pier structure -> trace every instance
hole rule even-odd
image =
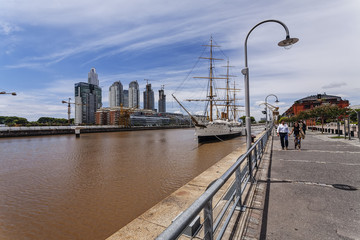
[[[149,130],[168,129],[185,128],[189,128],[189,125],[182,125],[178,125],[156,126],[133,126],[130,128],[125,128],[124,126],[114,125],[92,125],[70,126],[45,126],[23,127],[0,127],[0,137],[12,137],[35,136],[51,135],[68,134],[74,134],[79,135],[83,133],[91,133],[110,132],[133,131]]]
[[[302,141],[301,150],[295,150],[292,135],[289,139],[289,150],[281,150],[279,138],[273,134],[269,139],[259,162],[255,165],[254,177],[250,184],[240,190],[246,192],[239,205],[236,199],[226,202],[233,197],[231,189],[235,184],[226,184],[226,188],[210,201],[208,207],[193,215],[193,221],[189,223],[185,230],[176,237],[163,234],[173,225],[180,225],[179,219],[190,208],[194,209],[199,201],[209,189],[217,188],[218,181],[231,170],[239,156],[247,154],[243,151],[236,151],[232,153],[149,210],[109,237],[108,240],[129,239],[243,239],[251,240],[258,239],[357,239],[360,234],[360,206],[357,201],[360,197],[360,143],[357,138],[347,139],[334,138],[331,134],[308,130],[306,136]],[[219,214],[231,211],[235,212],[229,217],[218,219]],[[217,229],[218,225],[226,222],[226,228]],[[230,210],[224,207],[228,205],[236,206]],[[209,218],[209,210],[212,205],[212,210]],[[212,229],[210,234],[206,229]],[[232,180],[236,182],[236,175]]]

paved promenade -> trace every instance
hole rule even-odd
[[[247,235],[241,239],[267,239],[271,240],[292,239],[342,239],[346,240],[353,239],[360,239],[360,144],[359,139],[333,139],[334,135],[321,134],[310,130],[303,141],[301,151],[294,149],[293,136],[289,140],[289,150],[281,150],[279,137],[274,136],[272,144],[272,149],[269,153],[268,161],[264,163],[263,174],[257,177],[257,195],[263,196],[261,206],[257,201],[258,209],[262,210],[262,217],[257,213],[253,214],[247,227]]]

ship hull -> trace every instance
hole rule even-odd
[[[228,122],[224,121],[220,122],[211,122],[207,124],[205,124],[205,127],[200,127],[196,126],[195,129],[195,134],[197,137],[199,142],[209,141],[213,141],[215,140],[220,141],[232,138],[239,136],[241,136],[243,131],[243,127],[238,124],[239,123],[232,124]]]

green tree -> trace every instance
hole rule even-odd
[[[251,123],[256,123],[256,121],[254,117],[252,116],[250,116]],[[245,123],[246,116],[243,116],[239,118],[243,121],[244,125]]]
[[[22,125],[26,125],[28,122],[26,118],[24,118],[13,116],[7,117],[9,116],[1,116],[0,119],[0,123],[9,126]]]
[[[44,117],[40,117],[37,122],[40,124],[51,125],[66,125],[68,124],[68,120],[63,118],[58,118]],[[71,118],[70,123],[73,122],[73,118],[72,120]]]
[[[284,116],[285,117],[281,117],[278,121],[278,123],[282,123],[280,122],[284,121],[288,123],[292,122],[293,120],[293,118],[292,117],[288,117]]]
[[[25,118],[18,118],[15,120],[15,124],[18,125],[26,125],[28,122],[29,121]]]
[[[358,122],[357,113],[358,112],[360,112],[360,109],[355,109],[351,111],[350,114],[350,120],[353,122]]]
[[[334,120],[339,117],[346,114],[348,110],[345,108],[341,108],[336,105],[321,105],[314,108],[309,111],[309,116],[312,118],[319,119],[321,120],[322,130],[322,134],[324,130],[324,122]]]

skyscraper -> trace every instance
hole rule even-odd
[[[124,95],[124,101],[123,106],[125,107],[129,107],[129,91],[128,90],[125,90],[123,91]]]
[[[158,107],[158,111],[161,112],[166,112],[166,95],[164,93],[164,88],[163,85],[160,91],[159,89],[159,94]]]
[[[129,108],[139,108],[140,98],[139,85],[137,81],[136,80],[131,82],[130,81],[128,93],[129,101]]]
[[[98,86],[99,82],[98,77],[95,68],[92,68],[88,75],[88,83],[80,82],[75,84],[75,124],[80,124],[84,123],[89,124],[95,124],[95,114],[97,109],[101,108],[102,104],[102,89]],[[92,84],[96,82],[98,84]]]
[[[96,70],[95,68],[91,68],[90,72],[88,74],[88,83],[91,84],[99,86],[98,73],[97,75]]]
[[[120,81],[117,81],[112,84],[109,89],[109,106],[112,107],[121,106],[121,104],[124,105],[124,95],[123,86]]]
[[[143,92],[144,102],[144,109],[148,109],[153,110],[155,109],[154,102],[154,93],[152,89],[151,88],[151,84],[147,84],[146,86],[146,90]]]

